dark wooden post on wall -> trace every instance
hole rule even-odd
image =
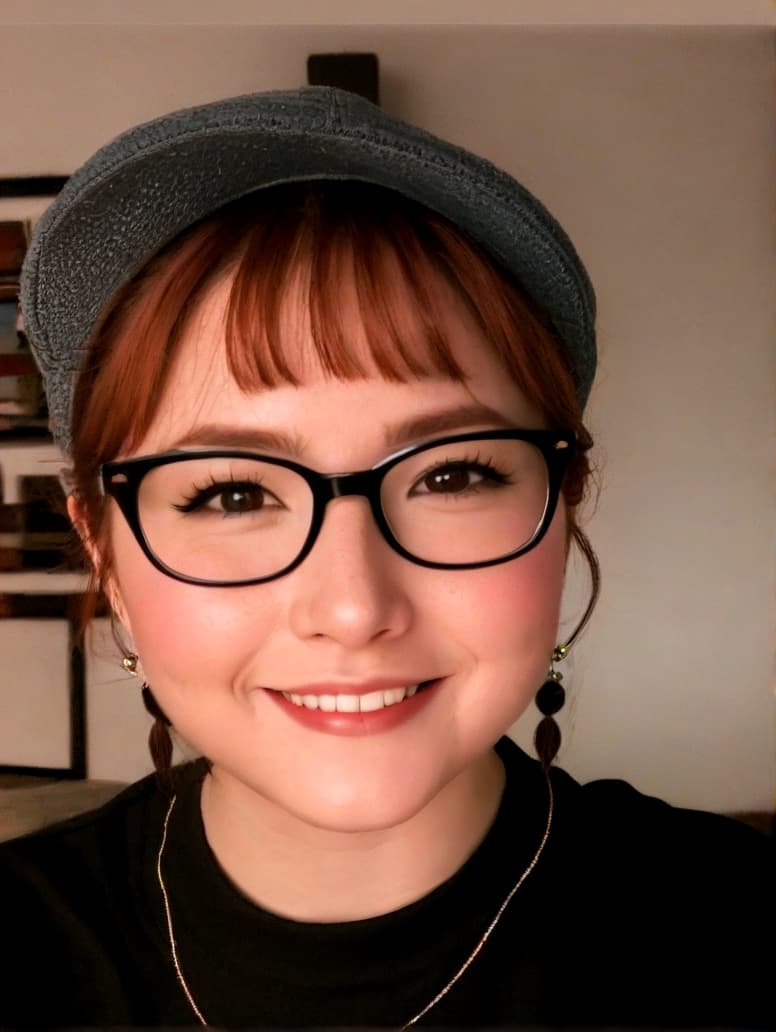
[[[379,106],[379,65],[377,55],[372,53],[331,53],[329,54],[313,54],[308,57],[307,64],[308,85],[316,85],[337,87],[357,94]]]

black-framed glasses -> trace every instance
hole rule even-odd
[[[294,570],[313,549],[329,502],[338,497],[360,495],[368,499],[374,519],[388,544],[401,556],[419,565],[439,569],[471,569],[503,563],[526,553],[541,541],[554,516],[565,471],[575,451],[575,436],[568,431],[507,429],[478,431],[439,438],[399,450],[368,470],[339,474],[323,474],[290,460],[233,449],[181,450],[104,464],[100,470],[103,490],[114,498],[145,555],[157,569],[175,579],[205,586],[243,586],[271,581]]]

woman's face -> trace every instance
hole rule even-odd
[[[541,544],[517,560],[481,569],[451,570],[424,568],[401,557],[383,539],[364,497],[339,497],[329,504],[317,543],[299,567],[275,581],[244,587],[204,587],[178,582],[155,569],[144,556],[115,506],[110,515],[117,607],[158,702],[182,736],[211,760],[215,776],[243,791],[247,788],[304,823],[334,830],[373,830],[392,827],[420,812],[446,785],[475,766],[529,705],[546,672],[555,641],[565,563],[566,525],[562,504]],[[190,324],[155,421],[134,454],[151,454],[173,448],[183,437],[197,432],[199,445],[223,446],[261,428],[290,432],[303,440],[303,463],[320,472],[366,470],[397,449],[386,444],[387,430],[408,419],[479,402],[520,428],[542,428],[542,420],[505,373],[463,305],[445,284],[448,341],[470,379],[467,386],[439,376],[403,384],[385,381],[377,371],[366,380],[343,382],[325,377],[316,363],[304,312],[287,310],[283,327],[287,355],[303,384],[243,393],[226,370],[222,318],[229,284],[225,281],[210,294]],[[278,692],[326,681],[359,685],[378,678],[394,678],[403,685],[443,677],[436,689],[392,708],[392,720],[347,733],[301,721]],[[342,315],[354,348],[365,348],[360,320],[346,294]],[[446,433],[493,428],[489,419],[450,428]]]

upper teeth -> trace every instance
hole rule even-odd
[[[282,691],[284,698],[296,705],[328,712],[345,712],[350,713],[374,711],[397,704],[415,694],[419,685],[410,686],[372,692],[364,695],[350,694],[327,695],[327,694],[318,695],[310,693],[303,695]]]

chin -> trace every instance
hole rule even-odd
[[[375,813],[374,808],[366,807],[340,808],[320,806],[314,811],[296,809],[288,812],[306,826],[320,832],[341,835],[368,835],[387,831],[399,827],[412,817],[418,810],[411,808],[398,814],[394,813]]]
[[[332,763],[319,756],[314,764],[282,764],[286,768],[270,765],[258,769],[253,763],[221,763],[213,756],[215,777],[230,794],[235,790],[242,796],[247,789],[267,820],[304,826],[326,832],[351,834],[380,832],[402,825],[420,813],[448,782],[446,771],[437,769],[427,762],[405,764],[398,770],[394,754],[391,764],[374,757],[372,763]]]
[[[440,786],[429,786],[424,790],[419,783],[397,784],[395,778],[381,785],[371,778],[367,784],[363,779],[344,780],[319,786],[323,790],[297,794],[293,797],[275,797],[275,801],[287,812],[308,826],[330,832],[352,834],[382,832],[400,826],[420,813],[437,793]]]

